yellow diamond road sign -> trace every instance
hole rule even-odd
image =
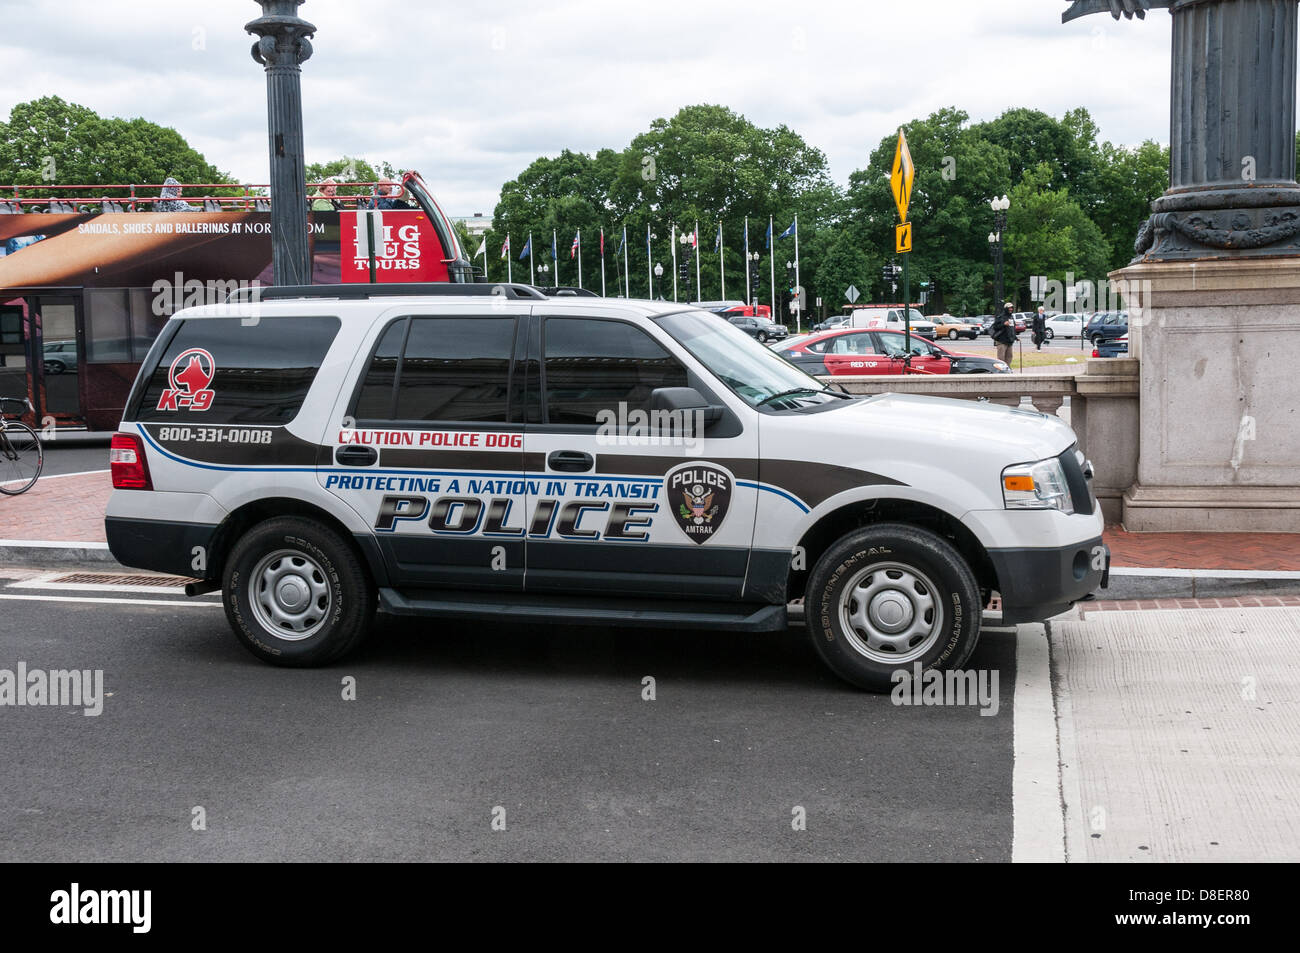
[[[901,222],[906,222],[911,195],[914,176],[914,167],[904,134],[900,129],[897,147],[890,178],[892,191],[899,213]]]
[[[911,223],[905,223],[896,226],[896,252],[901,254],[912,251],[912,227]]]

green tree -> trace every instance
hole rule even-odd
[[[364,194],[372,194],[372,188],[364,186],[354,187],[346,183],[368,182],[372,183],[383,180],[400,180],[401,171],[385,160],[375,165],[360,158],[346,155],[333,160],[307,164],[305,168],[305,178],[308,183],[319,183],[330,177],[340,184],[336,193],[345,195]]]
[[[1032,275],[1044,275],[1053,280],[1064,281],[1068,272],[1073,272],[1077,279],[1104,276],[1111,253],[1109,244],[1098,227],[1071,197],[1068,188],[1053,188],[1054,173],[1050,163],[1043,162],[1027,171],[1011,193],[1011,204],[1005,241],[1007,299],[1028,303],[1028,278]]]
[[[1169,149],[1149,140],[1134,149],[1116,146],[1108,142],[1101,146],[1097,188],[1101,198],[1091,215],[1113,246],[1108,269],[1113,270],[1127,265],[1133,255],[1133,243],[1140,226],[1151,213],[1151,203],[1169,187]]]
[[[99,186],[122,183],[160,183],[169,175],[183,182],[226,183],[232,180],[208,162],[174,130],[140,119],[101,118],[89,109],[51,96],[14,106],[7,123],[0,124],[0,182],[23,184],[69,184]]]

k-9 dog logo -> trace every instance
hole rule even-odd
[[[209,352],[201,348],[190,348],[178,355],[171,364],[168,374],[170,386],[163,390],[156,409],[176,411],[184,408],[196,411],[206,411],[211,407],[215,394],[210,387],[215,371],[215,361]]]
[[[666,496],[673,514],[686,536],[697,544],[703,544],[719,529],[728,511],[733,492],[734,478],[728,471],[708,463],[697,462],[679,465],[665,476]]]

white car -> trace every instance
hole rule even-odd
[[[1057,338],[1079,338],[1082,332],[1083,320],[1080,315],[1061,314],[1050,318],[1045,321],[1045,331],[1048,341]]]
[[[789,626],[788,604],[801,598],[811,643],[831,670],[858,687],[888,692],[899,670],[961,668],[978,641],[983,606],[998,592],[1004,623],[1046,619],[1105,584],[1109,555],[1102,541],[1103,519],[1072,430],[1059,418],[988,403],[899,395],[855,397],[828,388],[714,314],[668,302],[594,298],[549,299],[527,285],[355,285],[260,289],[262,299],[180,310],[168,321],[140,369],[111,449],[112,493],[105,518],[109,548],[123,565],[197,577],[190,594],[221,590],[230,627],[249,652],[273,665],[312,666],[342,658],[366,637],[375,611],[433,619],[427,630],[471,627],[487,641],[495,621],[781,632]]]

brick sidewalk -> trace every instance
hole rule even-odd
[[[0,539],[87,542],[105,542],[103,519],[109,495],[112,488],[109,473],[105,472],[83,475],[42,477],[30,490],[19,496],[0,496]]]
[[[1182,534],[1174,533],[1132,534],[1118,527],[1107,527],[1105,534],[1116,567],[1264,571],[1300,571],[1300,534]],[[87,542],[104,542],[103,515],[112,486],[107,473],[42,478],[30,491],[18,497],[0,497],[0,539]]]
[[[1106,528],[1104,537],[1112,552],[1113,564],[1118,567],[1143,568],[1210,569],[1252,571],[1300,571],[1300,534],[1196,533],[1130,533],[1116,526]]]

